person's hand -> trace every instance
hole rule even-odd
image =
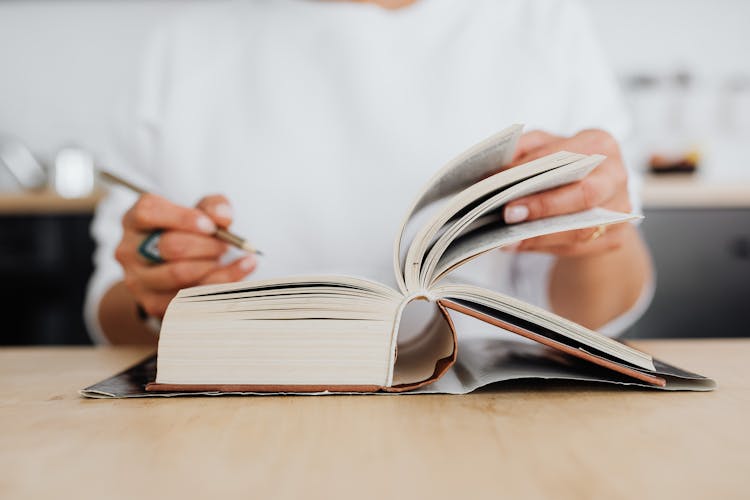
[[[226,228],[232,223],[232,209],[227,199],[220,195],[207,196],[200,201],[196,208],[188,208],[177,205],[158,195],[144,194],[123,217],[123,236],[114,255],[124,269],[124,283],[141,306],[149,315],[159,318],[163,316],[170,301],[181,288],[197,285],[236,281],[252,272],[256,264],[255,258],[251,255],[240,258],[226,265],[221,265],[220,258],[228,249],[228,245],[212,236],[218,227]],[[151,262],[139,253],[138,248],[147,236],[157,230],[162,230],[158,243],[158,249],[163,262],[158,263]]]
[[[601,154],[608,157],[585,178],[577,182],[527,196],[511,202],[503,209],[506,223],[518,223],[600,207],[622,212],[631,212],[631,207],[627,187],[627,172],[616,140],[607,132],[600,130],[585,130],[571,137],[561,137],[540,131],[533,131],[522,135],[511,167],[563,150],[583,154]],[[528,239],[515,246],[513,250],[551,253],[560,256],[582,256],[609,251],[620,247],[629,235],[628,224],[618,224],[602,228],[589,228],[546,235]]]

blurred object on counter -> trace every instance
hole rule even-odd
[[[700,152],[696,149],[687,152],[684,156],[670,157],[658,154],[652,154],[648,164],[650,172],[655,174],[688,173],[692,173],[696,171],[700,161]]]
[[[742,71],[721,75],[704,74],[699,76],[684,70],[638,72],[625,77],[623,81],[634,119],[633,155],[634,164],[654,174],[695,173],[703,179],[728,184],[750,180],[750,170],[747,166],[747,159],[750,153],[750,74]]]
[[[38,190],[42,189],[46,186],[47,178],[46,172],[27,147],[19,140],[9,137],[0,137],[0,165],[10,176],[6,175],[0,188],[3,191],[16,191],[20,189],[31,190]],[[8,180],[9,176],[12,180]]]
[[[711,96],[704,85],[698,85],[690,71],[678,70],[670,73],[660,74],[636,74],[625,80],[634,113],[637,146],[640,151],[640,164],[654,173],[691,173],[697,170],[704,152],[702,147],[713,124],[704,109],[711,106]]]
[[[94,157],[87,151],[81,148],[69,147],[60,150],[56,156],[50,174],[50,188],[64,198],[79,198],[88,196],[94,191],[95,181]]]
[[[659,120],[660,130],[652,137],[655,141],[650,145],[648,167],[653,173],[693,173],[698,167],[701,153],[697,143],[702,142],[699,138],[702,127],[691,114],[691,106],[694,102],[694,77],[687,71],[681,70],[661,79],[662,91],[661,96],[664,101],[663,115]]]

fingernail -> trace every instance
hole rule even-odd
[[[527,206],[523,205],[516,205],[512,206],[506,207],[504,214],[505,222],[509,224],[517,223],[526,220],[529,214],[529,210]]]
[[[233,210],[231,206],[225,203],[223,203],[214,207],[213,212],[218,216],[223,218],[230,219],[233,217]]]
[[[255,259],[251,256],[244,258],[240,263],[240,268],[244,271],[248,271],[252,269],[253,268]]]
[[[206,216],[199,216],[196,223],[198,229],[202,232],[210,234],[214,233],[216,230],[216,226],[212,220]]]

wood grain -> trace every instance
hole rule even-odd
[[[79,398],[77,390],[124,368],[148,353],[138,348],[7,348],[0,351],[0,498],[272,498],[610,498],[746,498],[750,490],[750,439],[747,426],[750,417],[750,340],[641,341],[635,346],[675,364],[716,378],[720,387],[712,393],[671,393],[552,382],[516,382],[468,396],[408,396],[248,397],[127,400],[87,400]]]

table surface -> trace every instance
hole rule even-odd
[[[284,396],[116,400],[85,400],[76,391],[132,364],[148,353],[140,348],[0,348],[0,498],[215,498],[242,496],[246,498],[501,498],[748,498],[750,491],[750,339],[728,340],[642,341],[634,344],[667,361],[715,378],[720,387],[711,393],[673,393],[558,382],[513,382],[467,396],[424,395],[398,396]]]

